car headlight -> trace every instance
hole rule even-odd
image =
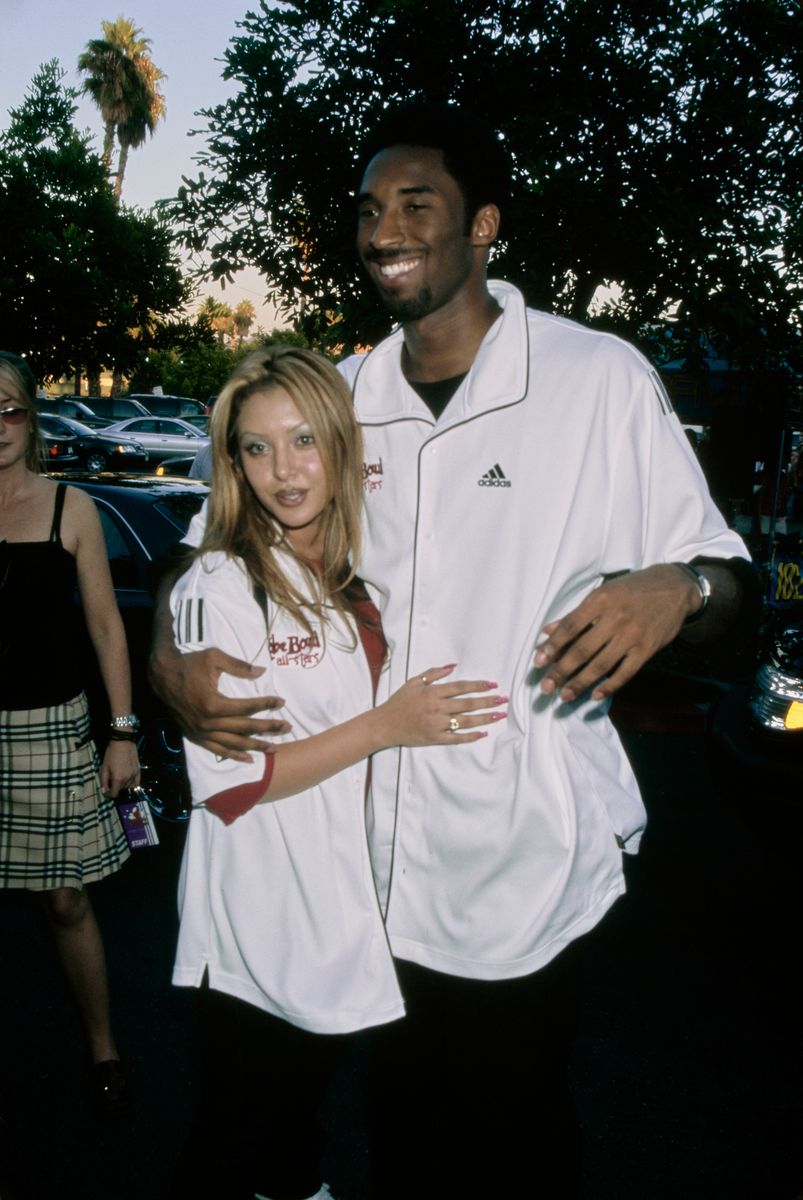
[[[122,444],[123,443],[116,445],[115,449],[118,453],[125,454],[138,454],[143,453],[142,449],[137,445],[132,443]]]
[[[770,664],[763,664],[756,675],[749,701],[749,708],[756,722],[764,728],[773,730],[794,731],[803,729],[803,680],[798,676],[789,675]]]

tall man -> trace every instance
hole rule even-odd
[[[649,657],[679,634],[699,640],[719,634],[739,605],[741,541],[721,521],[656,374],[633,348],[612,337],[527,308],[513,286],[487,280],[487,261],[508,193],[508,165],[501,144],[486,126],[456,109],[422,105],[392,112],[365,142],[358,198],[358,249],[367,273],[400,327],[365,358],[344,363],[365,435],[366,546],[360,572],[378,595],[391,654],[385,684],[392,689],[433,661],[455,661],[464,675],[494,678],[510,697],[508,721],[475,746],[384,753],[374,759],[369,828],[374,869],[409,1016],[374,1035],[377,1197],[571,1197],[577,1181],[576,1137],[564,1076],[579,997],[579,944],[623,890],[622,852],[635,850],[645,821],[637,785],[606,714],[606,701]],[[245,671],[222,656],[178,664],[163,647],[155,667],[163,689],[199,740],[224,753],[244,753],[241,733],[271,724],[242,722],[243,708],[203,694],[219,670]]]

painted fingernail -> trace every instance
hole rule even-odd
[[[508,714],[506,712],[502,713],[492,713],[489,718],[493,721],[498,721],[506,719]]]
[[[541,690],[547,694],[552,694],[556,689],[556,682],[548,677],[541,682]]]

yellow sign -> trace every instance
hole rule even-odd
[[[803,600],[803,574],[800,561],[776,561],[774,565],[774,584],[772,600],[775,604],[799,601]]]

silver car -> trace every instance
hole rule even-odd
[[[150,459],[157,462],[168,455],[180,452],[184,454],[195,454],[209,442],[209,438],[189,422],[178,418],[151,417],[131,418],[117,422],[105,428],[104,434],[118,434],[133,438],[146,449]]]

